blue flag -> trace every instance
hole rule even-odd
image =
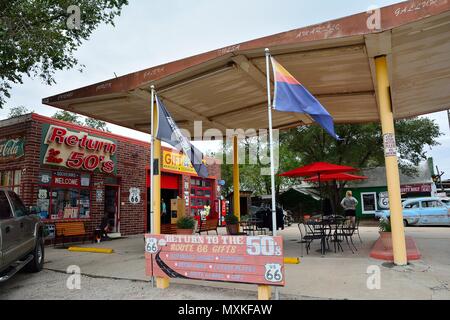
[[[274,108],[275,110],[288,112],[294,112],[307,114],[326,130],[333,138],[340,140],[335,131],[333,119],[329,113],[313,95],[301,84],[280,64],[273,58],[271,58],[274,72],[275,85]]]
[[[169,144],[178,149],[182,150],[186,156],[188,156],[195,170],[200,177],[204,178],[208,178],[208,171],[206,166],[203,161],[203,153],[191,144],[187,138],[183,135],[173,119],[160,99],[156,96],[158,115],[157,131],[156,138]]]

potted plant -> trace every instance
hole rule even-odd
[[[194,230],[196,222],[194,218],[186,216],[179,218],[177,222],[177,234],[192,235],[194,232]]]
[[[231,214],[226,215],[225,217],[225,221],[227,226],[227,230],[228,234],[237,234],[239,231],[239,220],[235,215],[230,213]]]
[[[392,243],[391,225],[390,221],[386,218],[382,218],[379,222],[379,228],[380,238],[382,243],[386,250],[387,249],[392,249],[393,246]]]

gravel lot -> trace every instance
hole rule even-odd
[[[67,280],[69,275],[60,272],[56,272],[44,269],[41,273],[35,274],[20,273],[16,275],[10,280],[0,285],[0,299],[5,300],[7,299],[12,300],[20,299],[31,300],[39,299],[50,300],[87,300],[91,299],[112,300],[176,300],[180,299],[185,300],[253,300],[257,298],[256,291],[233,290],[200,286],[178,285],[165,290],[160,290],[151,287],[151,283],[143,281],[138,281],[81,276],[81,290],[69,290],[66,285]]]

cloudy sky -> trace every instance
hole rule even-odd
[[[125,7],[120,17],[115,20],[116,27],[108,26],[101,26],[86,43],[81,46],[76,55],[80,62],[86,66],[83,73],[73,70],[56,73],[57,84],[52,86],[43,85],[39,79],[26,79],[23,85],[14,86],[11,98],[4,109],[0,109],[0,119],[6,118],[10,107],[23,105],[43,115],[51,115],[57,110],[40,104],[43,98],[108,79],[135,71],[233,44],[365,11],[372,5],[383,6],[400,1],[376,0],[320,0],[314,1],[292,0],[143,0],[129,0],[129,6]],[[436,120],[444,134],[439,140],[442,145],[428,151],[442,171],[447,172],[446,177],[450,179],[450,133],[447,113],[427,115]],[[147,135],[123,128],[110,125],[112,131],[119,134],[147,139]]]

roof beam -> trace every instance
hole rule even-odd
[[[259,70],[246,56],[242,55],[238,55],[231,58],[234,63],[238,66],[238,70],[240,70],[246,74],[258,87],[262,91],[266,94],[267,86],[267,80],[266,75]]]

